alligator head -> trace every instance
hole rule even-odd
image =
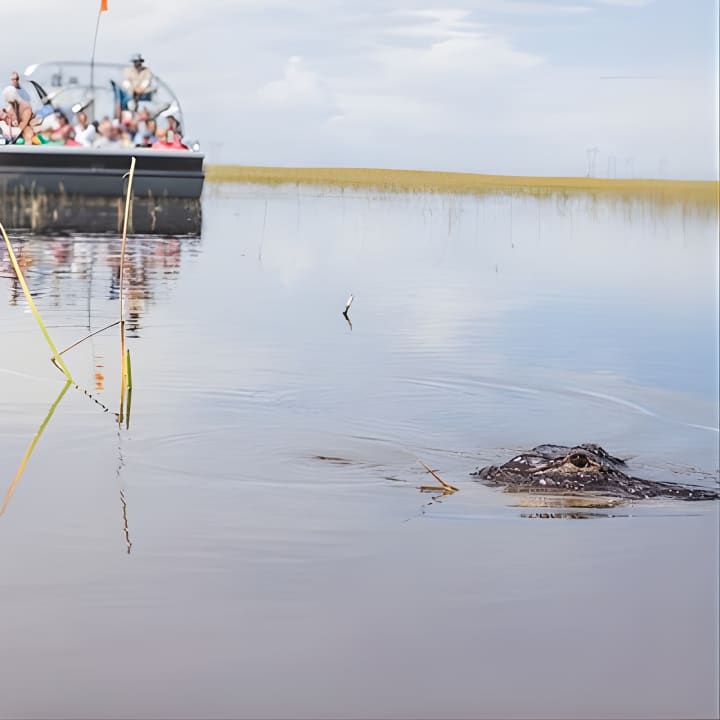
[[[646,480],[625,474],[626,462],[609,454],[600,446],[593,444],[583,444],[572,447],[553,445],[541,445],[526,453],[519,454],[503,465],[478,468],[472,474],[488,485],[503,486],[506,492],[538,492],[560,494],[600,494],[611,497],[627,499],[644,499],[658,497],[671,497],[686,500],[715,500],[720,498],[719,491],[707,488]]]

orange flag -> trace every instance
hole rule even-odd
[[[100,0],[100,12],[103,12],[108,11],[108,0]]]

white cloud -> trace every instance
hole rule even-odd
[[[403,24],[390,27],[383,32],[387,35],[393,35],[409,37],[428,37],[436,41],[476,34],[479,26],[467,20],[470,14],[467,10],[452,9],[388,12],[388,17],[395,17]],[[410,21],[402,23],[403,20]]]
[[[307,107],[325,109],[332,107],[333,103],[330,91],[318,75],[309,69],[301,57],[292,55],[286,62],[282,79],[270,81],[260,88],[257,94],[260,102],[270,107],[283,109]]]
[[[543,2],[539,0],[481,0],[476,6],[479,11],[510,15],[547,16],[561,16],[582,15],[593,11],[591,7],[574,3],[556,2]]]
[[[595,0],[596,3],[603,5],[617,6],[624,7],[643,7],[651,4],[654,0]]]
[[[480,32],[453,35],[435,42],[426,48],[389,46],[379,49],[372,58],[381,64],[385,80],[390,77],[416,85],[428,86],[428,81],[442,78],[455,84],[485,78],[495,78],[507,72],[520,71],[534,67],[544,62],[541,57],[516,50],[504,37]],[[472,87],[467,87],[468,91],[472,92]]]

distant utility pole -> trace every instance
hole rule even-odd
[[[607,167],[607,178],[617,178],[616,160],[616,156],[608,156]]]
[[[629,178],[634,176],[634,157],[630,156],[625,158],[625,177]]]
[[[587,148],[588,162],[588,172],[587,177],[596,177],[596,164],[597,156],[599,151],[597,147]]]

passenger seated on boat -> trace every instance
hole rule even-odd
[[[155,142],[150,146],[154,149],[171,149],[170,145],[167,141],[167,131],[163,128],[158,128],[156,132],[156,138]]]
[[[97,129],[94,124],[89,124],[87,128],[79,132],[76,131],[75,139],[80,146],[89,147],[93,146],[95,141],[98,137]]]
[[[115,126],[108,116],[106,116],[99,122],[97,130],[98,135],[96,139],[93,143],[93,147],[98,148],[102,148],[116,145],[119,140],[119,124]]]
[[[135,141],[135,147],[142,148],[152,148],[152,144],[157,140],[147,131],[142,134],[138,133],[134,139]]]
[[[142,55],[138,53],[131,58],[131,65],[124,69],[122,85],[118,89],[119,95],[120,109],[136,111],[138,107],[138,102],[152,100],[155,90],[153,73],[144,63]]]
[[[17,89],[13,85],[6,87],[3,91],[3,95],[8,105],[8,109],[17,123],[18,131],[17,136],[13,138],[12,142],[16,142],[21,136],[26,144],[42,144],[35,130],[37,122],[29,102],[21,98]]]
[[[49,132],[48,137],[51,143],[64,144],[75,138],[75,132],[66,115],[61,111],[57,111],[56,114],[57,122],[57,126]]]
[[[157,140],[156,131],[157,129],[155,120],[149,118],[144,124],[144,128],[140,129],[142,124],[138,123],[138,130],[135,136],[134,141],[137,146],[144,147],[151,147]]]
[[[136,145],[142,144],[144,138],[147,133],[148,123],[150,120],[150,115],[147,108],[143,107],[135,116],[135,130],[134,141]]]
[[[15,87],[19,94],[20,98],[28,102],[32,102],[29,93],[25,89],[21,87],[19,75],[18,71],[12,71],[10,76],[11,86]]]
[[[13,116],[8,111],[6,108],[0,108],[0,135],[4,144],[12,142],[17,135],[17,127]]]
[[[160,127],[156,132],[157,137],[157,141],[150,146],[154,149],[167,150],[190,150],[187,146],[183,144],[180,137],[172,132]]]
[[[167,127],[167,131],[170,132],[182,139],[182,133],[179,121],[174,115],[166,115]]]
[[[128,127],[121,124],[119,128],[119,132],[118,137],[120,145],[125,148],[130,148],[134,147],[134,141],[133,143],[134,134]]]
[[[87,130],[90,126],[89,119],[87,114],[84,110],[80,110],[75,114],[76,120],[74,127],[76,137],[81,133]]]
[[[38,122],[39,126],[35,130],[44,131],[55,126],[54,117],[55,110],[51,101],[47,96],[41,97],[42,105],[33,109],[33,113]],[[30,94],[21,85],[18,71],[13,71],[10,76],[11,84],[17,91],[20,98],[32,104]]]
[[[81,111],[76,114],[77,121],[74,126],[75,138],[79,145],[86,146],[91,146],[97,137],[97,129],[95,124],[89,123],[87,114],[83,111]]]
[[[123,111],[121,114],[121,118],[120,122],[121,126],[121,131],[129,136],[130,144],[134,145],[134,138],[137,131],[138,122],[135,115],[129,111]]]

